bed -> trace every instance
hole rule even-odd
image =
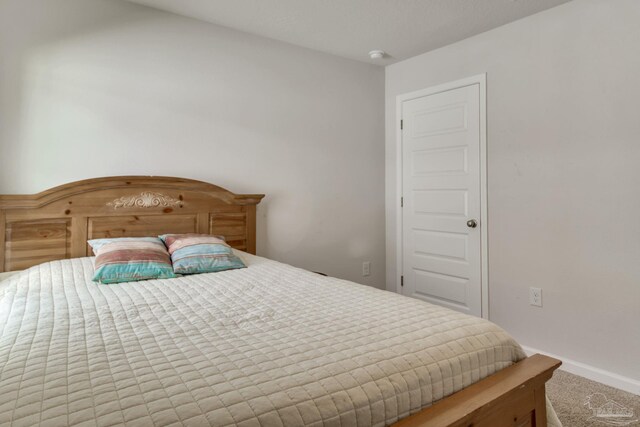
[[[0,282],[0,425],[124,425],[357,426],[534,426],[559,425],[552,408],[545,403],[544,385],[561,362],[541,355],[526,358],[518,344],[500,328],[490,322],[402,296],[310,272],[256,256],[256,207],[263,195],[236,195],[217,186],[191,180],[161,177],[112,177],[76,182],[31,196],[0,196],[0,271],[25,270]],[[90,238],[157,235],[168,232],[199,232],[224,236],[247,265],[247,269],[114,285],[92,283],[93,262],[86,241]]]

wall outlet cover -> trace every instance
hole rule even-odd
[[[365,276],[369,276],[370,274],[370,267],[371,263],[369,261],[365,261],[362,265],[362,275]]]
[[[542,288],[530,287],[530,291],[529,296],[530,305],[540,307],[542,307]]]

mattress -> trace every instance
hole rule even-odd
[[[42,263],[0,283],[0,425],[41,426],[205,426],[383,426],[397,421],[525,357],[521,348],[505,331],[490,322],[396,294],[349,282],[319,275],[259,257],[238,253],[249,266],[245,269],[159,280],[102,286],[91,281],[93,266],[92,257]]]

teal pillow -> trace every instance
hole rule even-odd
[[[93,280],[104,284],[108,284],[155,279],[173,278],[178,276],[174,274],[170,256],[161,240],[154,237],[144,237],[142,238],[121,238],[99,239],[87,241],[96,255]]]
[[[167,234],[159,236],[167,247],[170,254],[173,265],[173,272],[179,274],[193,274],[223,271],[233,269],[244,268],[246,267],[242,260],[233,254],[231,247],[223,240],[218,237],[204,234]]]

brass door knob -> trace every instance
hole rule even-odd
[[[474,219],[472,219],[467,221],[467,226],[470,228],[476,228],[477,226],[477,221]]]

